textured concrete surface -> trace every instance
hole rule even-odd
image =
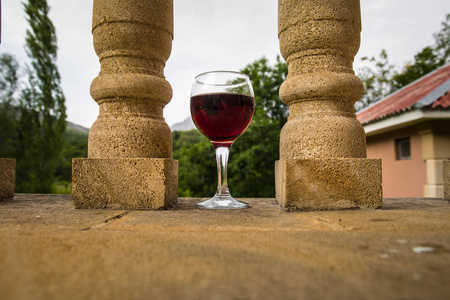
[[[70,196],[16,194],[14,200],[0,201],[0,291],[2,299],[282,299],[450,299],[450,204],[443,200],[405,199],[385,199],[382,210],[362,210],[307,212],[284,212],[273,199],[245,199],[252,207],[248,209],[233,211],[208,211],[195,209],[195,202],[201,200],[181,198],[173,209],[164,211],[75,210]]]
[[[4,158],[0,158],[0,200],[5,199],[14,198],[15,186],[16,163],[15,159]]]
[[[170,207],[177,201],[178,185],[178,162],[172,159],[126,158],[87,158],[89,159],[74,158],[72,166],[72,195],[76,208],[100,208],[123,209],[146,210],[156,210]]]
[[[377,159],[368,159],[346,158],[338,159],[284,159],[276,162],[276,175],[282,178],[276,178],[276,197],[281,207],[288,211],[301,210],[325,210],[359,208],[378,208],[382,206],[382,187],[376,183],[381,182],[382,178],[381,169],[381,160]]]
[[[365,203],[374,208],[382,202],[381,186],[381,176],[371,178],[370,183],[359,180],[352,180],[356,173],[361,173],[365,179],[372,174],[381,174],[381,163],[376,166],[370,161],[363,162],[359,161],[356,169],[346,169],[347,173],[339,171],[340,177],[336,177],[335,166],[341,165],[341,159],[366,159],[366,143],[364,130],[354,114],[354,104],[363,94],[364,88],[360,79],[354,75],[353,61],[360,44],[361,21],[359,0],[284,0],[278,2],[278,33],[281,54],[287,63],[289,74],[280,88],[280,99],[289,106],[289,117],[280,134],[280,159],[276,167],[277,201],[286,209],[329,209],[335,207],[348,207]],[[335,195],[336,188],[326,189],[316,193],[309,193],[305,199],[304,189],[306,185],[309,191],[315,188],[314,178],[318,174],[322,182],[340,183],[348,189],[342,194]],[[292,165],[305,166],[305,160],[310,160],[317,168],[301,168],[303,172],[290,172],[279,166],[289,164],[286,160],[299,160]],[[335,163],[318,164],[315,159],[334,159]],[[367,187],[377,191],[368,197]],[[298,188],[297,183],[301,183],[302,188]],[[326,171],[331,165],[331,172]]]
[[[446,200],[450,200],[450,160],[445,160],[443,163],[443,183],[444,193],[444,197]]]

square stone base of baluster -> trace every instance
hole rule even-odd
[[[443,180],[444,198],[445,200],[450,201],[450,160],[445,160],[443,163]]]
[[[178,186],[178,161],[170,159],[146,158],[74,158],[72,165],[72,196],[76,208],[97,208],[143,210],[157,210],[169,208],[177,202]]]
[[[15,188],[16,161],[15,159],[5,158],[0,158],[0,200],[9,199],[14,198]]]
[[[283,159],[275,162],[276,192],[276,198],[281,207],[288,211],[338,210],[343,209],[382,208],[382,184],[381,159],[363,159],[345,158],[343,159]]]

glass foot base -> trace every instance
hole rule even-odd
[[[215,195],[214,197],[206,201],[199,203],[196,204],[197,207],[203,209],[237,209],[248,208],[249,206],[247,203],[238,201],[230,196],[219,196]]]

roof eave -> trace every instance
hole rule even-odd
[[[413,125],[420,123],[424,121],[442,119],[450,119],[450,110],[434,110],[415,109],[409,111],[386,118],[378,121],[363,125],[367,137],[368,136],[372,136],[391,131],[412,126]]]

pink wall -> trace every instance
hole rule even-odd
[[[412,127],[371,137],[367,137],[367,158],[382,158],[383,194],[383,198],[424,197],[423,189],[426,182],[426,165],[422,155],[421,137],[415,127]],[[411,145],[411,158],[408,160],[397,160],[395,140],[410,137]]]

